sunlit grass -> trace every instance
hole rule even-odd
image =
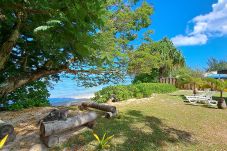
[[[227,121],[227,110],[221,110],[213,108],[209,108],[204,105],[193,106],[183,102],[182,93],[192,93],[189,91],[179,91],[175,93],[159,95],[144,102],[133,102],[126,105],[122,104],[117,105],[117,107],[120,112],[119,116],[113,119],[107,119],[100,117],[97,121],[94,131],[101,136],[106,132],[108,136],[115,135],[111,142],[110,150],[134,151],[170,150],[223,150],[227,148],[227,127],[226,129]],[[60,150],[66,147],[84,150],[95,150],[96,146],[98,145],[93,136],[91,131],[88,131],[74,137],[62,146],[54,149]]]

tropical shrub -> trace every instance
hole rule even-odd
[[[111,146],[109,144],[110,140],[115,136],[113,135],[107,137],[105,132],[102,138],[97,135],[97,134],[93,132],[93,135],[98,142],[98,143],[97,149],[100,150],[107,149]]]
[[[7,99],[6,103],[4,104],[4,108],[7,110],[20,110],[26,108],[36,107],[47,106],[49,105],[49,101],[48,100],[49,94],[46,83],[42,81],[37,81],[30,83],[30,84],[20,88],[15,91],[9,95],[8,95],[6,99]]]
[[[94,96],[93,100],[99,103],[107,102],[111,95],[115,95],[116,98],[120,101],[121,101],[133,98],[140,98],[149,97],[154,93],[168,93],[176,91],[176,87],[172,85],[168,84],[156,83],[138,83],[140,84],[122,85],[114,86],[110,86],[106,87],[99,91],[95,93],[95,98]]]
[[[152,69],[151,73],[144,73],[136,75],[132,83],[136,84],[137,83],[155,83],[159,82],[159,74],[157,69]]]

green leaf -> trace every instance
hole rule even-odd
[[[106,145],[108,142],[110,140],[115,136],[113,135],[108,137],[104,140],[103,144]]]
[[[99,143],[100,141],[100,140],[99,136],[95,133],[93,133],[93,135],[96,139]]]
[[[45,31],[55,26],[51,26],[45,25],[44,26],[40,26],[34,29],[35,34],[36,33],[40,31]]]
[[[59,20],[51,20],[47,21],[47,24],[50,25],[56,24],[60,24],[62,22]]]
[[[8,136],[8,134],[1,140],[0,141],[0,149],[2,149],[4,145],[7,140]]]

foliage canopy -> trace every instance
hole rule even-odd
[[[130,60],[128,70],[129,73],[136,75],[136,82],[138,78],[141,82],[145,81],[148,82],[152,82],[159,77],[171,76],[172,71],[178,69],[186,64],[183,56],[181,53],[173,44],[168,38],[164,38],[158,42],[154,42],[151,40],[142,44],[135,52],[130,53],[130,57],[129,55]],[[152,81],[147,81],[147,80],[151,80]]]
[[[126,53],[132,49],[130,41],[135,40],[139,31],[143,28],[147,27],[151,24],[150,16],[153,12],[152,6],[145,2],[138,6],[138,0],[105,0],[92,0],[86,1],[72,0],[56,1],[20,0],[0,0],[1,5],[0,8],[0,72],[0,98],[4,99],[11,93],[17,89],[27,84],[45,77],[45,80],[54,80],[58,81],[60,77],[60,73],[70,73],[75,75],[74,77],[78,84],[86,86],[93,86],[114,81],[120,80],[124,74],[122,68],[126,69]]]

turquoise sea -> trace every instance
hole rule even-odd
[[[88,100],[94,96],[94,93],[109,85],[113,85],[115,84],[102,85],[95,87],[87,88],[79,86],[78,86],[76,81],[74,80],[69,76],[70,78],[63,77],[62,76],[61,81],[57,82],[58,83],[53,82],[53,89],[51,88],[49,88],[50,95],[49,100],[51,104],[52,105],[56,106],[61,105],[70,105],[70,103],[78,102],[86,100]],[[131,83],[131,79],[130,77],[126,77],[124,81],[117,84],[121,84],[126,85]]]

